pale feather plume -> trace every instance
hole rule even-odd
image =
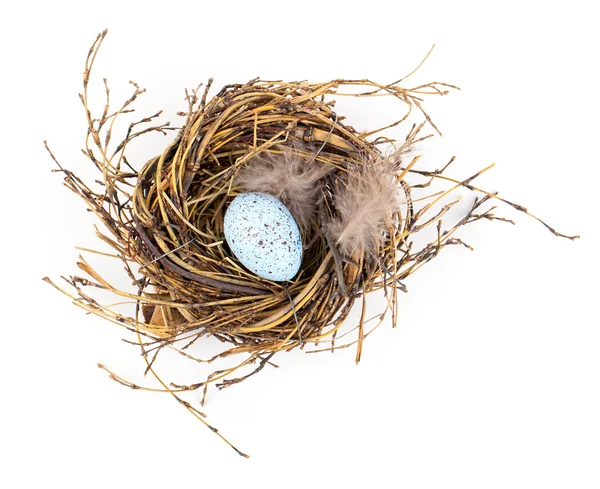
[[[399,203],[398,187],[394,170],[398,162],[396,158],[377,158],[374,162],[365,162],[360,169],[353,171],[348,171],[335,193],[334,203],[336,214],[326,223],[326,227],[341,253],[348,257],[352,257],[354,251],[363,250],[367,256],[372,257],[377,256],[380,246],[382,237],[386,231],[386,224],[391,215],[398,209]]]
[[[331,171],[332,167],[314,160],[315,148],[296,143],[288,146],[279,146],[275,152],[263,151],[256,157],[250,160],[239,172],[234,182],[236,186],[247,192],[263,192],[273,195],[281,200],[288,208],[301,228],[307,228],[315,217],[318,209],[324,177]]]

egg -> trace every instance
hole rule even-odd
[[[292,215],[285,205],[278,199],[270,194],[255,192],[239,194],[230,204],[225,214],[224,221],[224,228],[225,238],[231,250],[237,259],[247,268],[261,278],[281,282],[290,280],[297,274],[302,262],[302,242],[299,229]]]

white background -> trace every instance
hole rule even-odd
[[[8,488],[184,487],[575,488],[600,488],[600,335],[598,315],[598,111],[598,26],[592,2],[348,2],[53,2],[10,2],[0,18],[1,76],[2,241],[3,288],[0,427],[0,486]],[[214,76],[216,87],[254,77],[323,80],[366,77],[387,83],[411,71],[435,42],[434,54],[410,82],[445,81],[459,85],[463,90],[425,104],[445,135],[423,146],[423,164],[437,166],[458,155],[452,174],[463,178],[495,161],[497,165],[480,183],[531,209],[561,231],[582,236],[577,242],[556,238],[535,221],[506,207],[498,211],[518,221],[518,226],[483,222],[460,234],[475,250],[449,249],[407,281],[409,293],[401,297],[401,318],[395,331],[387,323],[368,339],[358,368],[351,348],[334,354],[306,355],[296,352],[278,357],[279,369],[267,369],[248,381],[210,396],[204,410],[221,432],[252,457],[243,460],[166,395],[131,391],[111,381],[96,365],[100,361],[129,379],[140,379],[143,362],[134,348],[120,341],[123,331],[97,318],[88,316],[40,279],[76,273],[77,246],[102,248],[94,237],[93,220],[77,197],[64,188],[41,144],[47,138],[62,164],[84,176],[94,175],[79,150],[85,134],[85,120],[78,98],[84,57],[97,32],[110,28],[93,77],[97,89],[107,76],[116,100],[128,93],[127,81],[133,79],[149,90],[136,107],[143,116],[164,108],[166,120],[177,122],[176,111],[185,109],[182,90]],[[391,120],[400,106],[361,102],[347,112],[357,129],[377,128]],[[140,162],[161,151],[168,139],[157,137],[131,147],[130,160]],[[93,256],[89,258],[118,282],[121,270]],[[184,362],[172,367],[193,377],[193,367]]]

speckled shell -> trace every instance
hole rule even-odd
[[[302,242],[298,226],[290,212],[284,204],[274,196],[263,193],[243,193],[236,197],[229,206],[224,216],[224,231],[226,240],[232,252],[244,266],[260,277],[274,281],[285,281],[290,280],[298,273],[302,260]]]

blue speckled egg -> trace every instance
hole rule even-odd
[[[244,266],[260,277],[274,281],[285,281],[290,280],[298,273],[302,260],[302,242],[299,229],[292,215],[285,205],[277,198],[268,193],[241,193],[230,204],[225,214],[224,221],[224,231],[226,240],[232,252]]]

